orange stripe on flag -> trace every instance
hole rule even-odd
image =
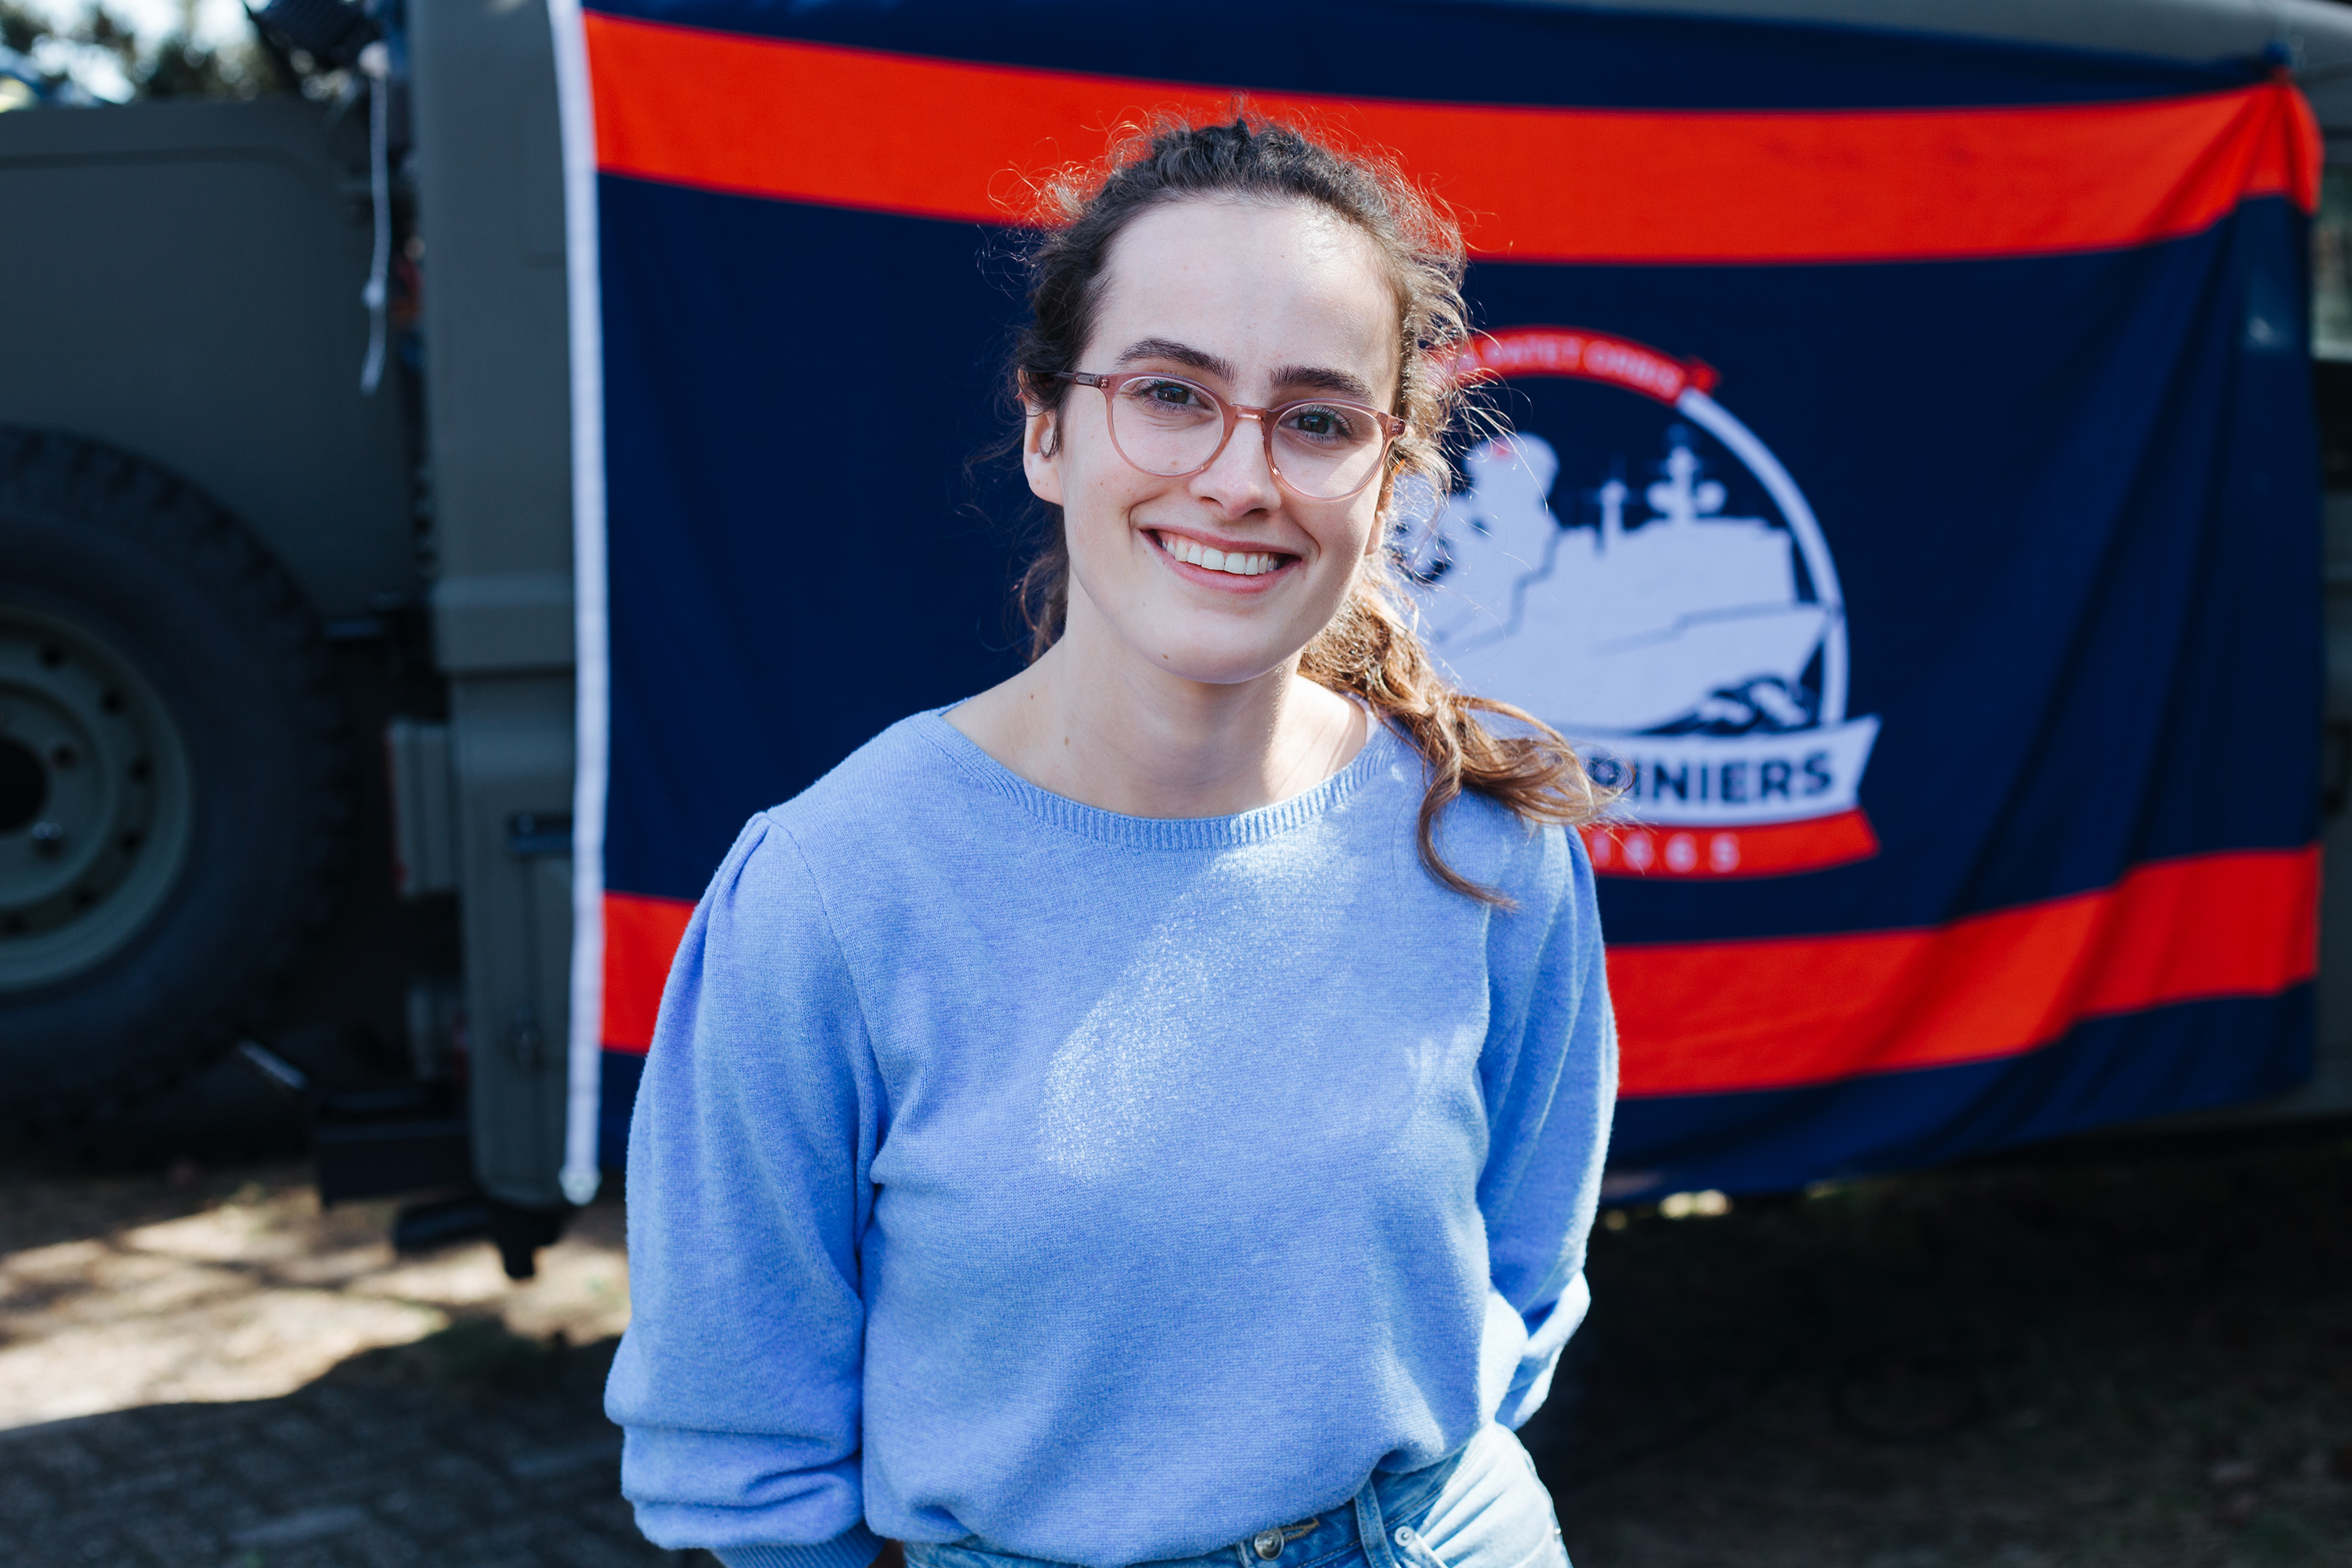
[[[1390,150],[1463,215],[1473,250],[1486,257],[1545,262],[1812,262],[1958,258],[2115,248],[2200,232],[2249,195],[2285,194],[2312,208],[2321,160],[2316,121],[2284,79],[2242,89],[2179,98],[2088,105],[1843,111],[1651,111],[1482,105],[1247,92],[1255,112],[1308,122],[1346,143]],[[1193,117],[1230,115],[1239,89],[972,63],[674,26],[592,13],[585,16],[600,168],[611,174],[761,197],[992,224],[1028,221],[1035,174],[1101,153],[1109,130],[1165,110]]]
[[[1611,946],[1607,963],[1622,1045],[1621,1090],[1629,1097],[1786,1088],[1864,1074],[1999,1058],[2054,1042],[2082,1022],[2186,1001],[2274,994],[2315,975],[2318,849],[2195,856],[2137,867],[2113,888],[1968,918],[1937,929],[1801,938]],[[695,908],[689,901],[607,893],[604,1041],[610,1049],[643,1052],[650,1044],[667,970]]]
[[[606,1048],[641,1054],[649,1048],[669,967],[695,910],[695,902],[607,891],[604,900],[604,934],[603,1042]]]
[[[2080,1022],[2186,1001],[2274,994],[2316,973],[2317,847],[2222,854],[2144,864],[2110,889],[1969,918],[1935,930],[1722,942],[1612,946],[1607,963],[1622,1044],[1621,1091],[1633,1096],[1778,1089],[1863,1074],[2001,1058],[2056,1041]]]

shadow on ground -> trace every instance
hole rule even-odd
[[[0,1433],[0,1530],[11,1563],[107,1568],[372,1568],[378,1564],[427,1564],[435,1568],[632,1568],[715,1562],[700,1553],[667,1553],[642,1541],[618,1492],[619,1436],[600,1415],[601,1388],[614,1341],[577,1347],[516,1335],[495,1321],[472,1319],[411,1344],[361,1353],[300,1390],[277,1399],[144,1406]]]
[[[2143,1159],[2132,1163],[1955,1172],[1853,1184],[1798,1200],[1734,1205],[1728,1215],[1674,1220],[1621,1210],[1596,1235],[1591,1268],[1596,1305],[1550,1404],[1524,1434],[1551,1486],[1578,1568],[2278,1568],[2352,1562],[2352,1141],[2226,1157]]]
[[[516,1286],[481,1240],[404,1257],[389,1246],[390,1204],[320,1207],[304,1164],[288,1161],[206,1169],[184,1161],[167,1174],[98,1168],[51,1149],[0,1149],[0,1564],[13,1568],[364,1568],[378,1564],[572,1568],[691,1562],[646,1544],[618,1496],[619,1435],[601,1415],[601,1384],[628,1310],[621,1208],[612,1200],[579,1211],[562,1242],[540,1253],[538,1277]]]
[[[491,1320],[523,1338],[585,1343],[619,1334],[628,1316],[620,1205],[604,1201],[577,1213],[564,1239],[540,1254],[538,1277],[520,1287],[507,1279],[493,1248],[480,1240],[417,1256],[397,1256],[388,1242],[393,1206],[375,1202],[320,1209],[303,1166],[289,1163],[180,1173],[176,1179],[80,1171],[68,1164],[26,1161],[0,1168],[0,1430],[150,1405],[266,1399],[294,1392],[364,1351],[415,1342],[471,1320]]]
[[[2352,1560],[2352,1141],[2228,1157],[1957,1172],[1858,1183],[1779,1203],[1738,1202],[1715,1218],[1621,1210],[1595,1236],[1594,1307],[1547,1407],[1525,1434],[1552,1489],[1578,1568],[2298,1568]],[[626,1307],[616,1205],[590,1209],[531,1287],[509,1287],[486,1247],[403,1260],[382,1242],[387,1210],[317,1210],[294,1168],[254,1167],[171,1184],[24,1169],[0,1181],[0,1562],[96,1568],[572,1568],[698,1562],[646,1545],[616,1495],[618,1436],[601,1416],[600,1388]]]

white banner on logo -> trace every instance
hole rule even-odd
[[[1851,810],[1879,727],[1878,718],[1870,716],[1831,726],[1791,731],[1728,736],[1701,734],[1617,737],[1580,745],[1598,782],[1623,788],[1618,811],[1634,822],[1657,825],[1738,826],[1806,820]]]

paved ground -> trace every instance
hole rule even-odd
[[[555,1352],[530,1342],[447,1345],[439,1348],[505,1368],[491,1374],[480,1364],[455,1374],[429,1350],[412,1352],[417,1365],[385,1364],[392,1352],[375,1352],[290,1394],[269,1400],[152,1405],[21,1429],[0,1437],[0,1525],[12,1563],[138,1568],[353,1568],[411,1563],[443,1568],[600,1568],[690,1561],[647,1546],[617,1495],[618,1440],[597,1415],[597,1396],[609,1346]]]
[[[1529,1431],[1580,1568],[2345,1568],[2352,1552],[2352,1142],[2207,1157],[1942,1174],[1856,1184],[1801,1201],[1674,1221],[1631,1215],[1596,1238],[1593,1315],[1580,1336],[1581,1400],[1556,1398]]]
[[[1552,1487],[1579,1568],[2315,1568],[2352,1562],[2352,1142],[2215,1159],[1915,1177],[1682,1218],[1620,1212],[1595,1239],[1595,1314],[1528,1440]],[[0,1152],[0,1568],[371,1568],[376,1564],[572,1568],[689,1562],[646,1545],[615,1495],[617,1439],[599,1413],[599,1387],[627,1306],[617,1208],[591,1208],[530,1286],[509,1287],[486,1245],[407,1260],[391,1255],[381,1205],[319,1214],[299,1163],[141,1176],[98,1175]]]
[[[0,1163],[0,1562],[16,1568],[362,1568],[405,1563],[441,1568],[599,1568],[712,1560],[656,1551],[638,1536],[617,1493],[618,1437],[599,1411],[602,1379],[627,1309],[617,1205],[590,1208],[527,1286],[509,1285],[487,1243],[401,1259],[385,1245],[390,1208],[366,1204],[320,1214],[299,1163],[165,1176],[89,1174],[23,1152]]]

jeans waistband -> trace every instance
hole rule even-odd
[[[1271,1521],[1242,1540],[1192,1556],[1136,1564],[1133,1568],[1313,1568],[1362,1545],[1370,1568],[1387,1568],[1397,1562],[1388,1540],[1365,1541],[1366,1531],[1379,1535],[1421,1518],[1463,1461],[1467,1445],[1429,1466],[1404,1474],[1375,1472],[1360,1493],[1334,1503],[1310,1518]],[[974,1537],[952,1543],[952,1548],[1024,1563],[1035,1562]],[[924,1549],[909,1542],[909,1559],[919,1558]]]

